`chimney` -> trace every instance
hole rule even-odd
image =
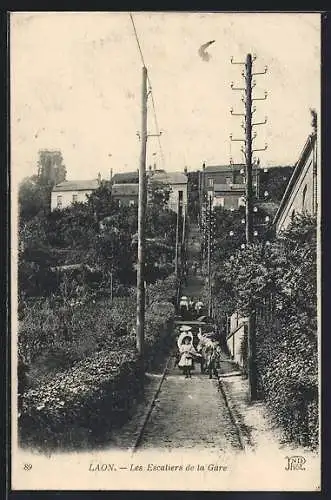
[[[188,171],[188,167],[186,166],[185,165],[184,170],[185,175],[187,175]]]
[[[111,167],[110,172],[110,182],[112,180],[113,174],[113,170]]]
[[[204,171],[206,166],[205,162],[204,162],[202,166],[202,168]]]
[[[99,186],[101,183],[101,175],[99,171],[97,179]]]

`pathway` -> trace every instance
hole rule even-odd
[[[198,368],[193,373],[191,379],[185,379],[178,368],[172,363],[170,369],[163,382],[158,398],[144,431],[140,444],[140,449],[161,448],[167,448],[172,450],[179,448],[210,451],[225,452],[241,449],[240,442],[224,399],[219,390],[218,380],[210,380],[207,375],[200,374]]]
[[[176,365],[173,357],[152,412],[144,430],[139,449],[159,448],[172,450],[180,448],[210,451],[225,452],[241,449],[240,439],[217,380],[210,380],[206,374],[201,374],[197,364],[191,379],[185,379],[180,370]],[[193,276],[189,274],[187,285],[183,289],[182,294],[194,298],[199,297],[203,286],[203,279],[200,275]],[[200,254],[200,236],[196,225],[191,225],[189,234],[188,249],[190,259],[198,259]],[[221,373],[233,371],[233,364],[224,357],[221,369]]]

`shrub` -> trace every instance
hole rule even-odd
[[[274,422],[283,432],[284,440],[313,448],[317,447],[318,437],[318,380],[317,341],[312,340],[312,332],[298,324],[288,324],[287,327],[283,326],[279,329],[271,328],[263,340],[259,337],[258,348],[258,362],[260,383]]]
[[[26,312],[20,334],[20,349],[30,361],[30,388],[27,387],[25,370],[21,370],[21,386],[24,394],[20,396],[20,434],[23,442],[43,447],[68,445],[73,446],[81,441],[85,444],[106,439],[107,432],[117,425],[124,422],[142,389],[144,380],[135,346],[134,324],[136,299],[134,295],[121,298],[115,298],[112,304],[107,300],[82,305],[76,308],[52,307],[49,302],[42,307],[32,308],[36,316],[34,326],[32,311]],[[166,302],[154,302],[146,311],[145,345],[145,368],[151,369],[155,368],[168,351],[170,342],[170,330],[174,316],[174,306]],[[67,341],[60,332],[64,323],[68,326]],[[56,325],[57,333],[52,331]]]
[[[316,218],[306,214],[295,218],[289,228],[268,246],[259,243],[247,246],[243,251],[239,251],[228,261],[224,263],[220,273],[216,278],[216,287],[218,294],[227,305],[222,305],[223,309],[237,310],[242,317],[255,309],[257,321],[257,373],[260,396],[264,397],[269,407],[272,418],[283,434],[284,440],[312,448],[316,448],[318,441],[318,377],[317,344],[316,229]]]
[[[175,312],[173,304],[166,302],[161,302],[155,303],[155,301],[146,313],[145,336],[145,345],[147,361],[146,369],[154,369],[159,363],[168,351],[172,340],[172,336],[171,334]]]
[[[174,304],[176,299],[177,289],[179,285],[178,279],[175,275],[171,275],[163,280],[159,280],[152,284],[148,288],[147,295],[149,304],[153,306],[153,303],[164,302],[168,302]]]
[[[21,406],[20,423],[21,437],[23,441],[41,445],[54,446],[59,445],[74,446],[77,442],[77,437],[82,435],[83,429],[87,440],[91,439],[95,440],[108,430],[119,424],[132,405],[135,398],[142,388],[142,380],[137,355],[134,349],[128,350],[115,349],[111,351],[101,351],[86,359],[76,363],[71,369],[56,375],[50,380],[36,388],[28,390],[24,395]]]
[[[120,299],[115,299],[113,305],[108,299],[94,303],[92,301],[84,303],[74,302],[61,302],[49,300],[37,301],[31,304],[24,303],[21,308],[21,318],[18,335],[18,351],[21,358],[29,367],[31,376],[29,383],[36,386],[50,373],[67,369],[78,361],[103,349],[111,349],[117,346],[122,336],[129,333],[134,315],[134,298],[127,297]],[[126,343],[132,345],[133,341],[128,336]]]

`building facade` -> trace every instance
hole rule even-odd
[[[234,210],[245,204],[244,197],[246,189],[245,169],[245,165],[239,164],[208,166],[204,164],[200,176],[199,187],[201,199],[206,195],[212,198],[213,207],[220,206]],[[259,189],[260,169],[257,167],[253,167],[253,187],[255,191],[255,195],[259,198]]]
[[[202,172],[202,186],[205,190],[211,187],[215,184],[241,184],[244,182],[245,172],[245,165],[241,164],[217,165],[211,166],[207,166],[203,163]]]
[[[100,178],[92,180],[64,181],[58,184],[53,188],[51,195],[51,210],[59,209],[63,209],[68,207],[75,203],[81,202],[83,203],[87,202],[89,196],[99,187],[100,183]]]
[[[308,138],[297,162],[284,194],[273,222],[275,227],[276,234],[288,227],[296,214],[308,213],[317,215],[317,182],[318,166],[317,143],[317,134],[313,133]]]
[[[162,182],[169,185],[171,189],[169,197],[168,205],[167,205],[169,209],[177,213],[178,207],[178,201],[179,193],[182,192],[183,208],[186,213],[188,198],[188,180],[187,176],[183,173],[179,172],[166,172],[163,170],[149,170],[148,177],[160,182]]]
[[[112,184],[112,197],[114,201],[118,203],[119,207],[124,206],[137,206],[138,202],[139,184],[137,183],[126,183],[122,184],[118,183]]]
[[[245,202],[244,198],[245,194],[246,184],[213,184],[215,185],[207,190],[208,200],[210,196],[212,199],[212,207],[214,208],[220,206],[224,208],[229,210],[233,209],[233,210],[237,209],[241,206],[244,206]]]
[[[151,165],[146,172],[147,181],[148,183],[150,179],[170,186],[169,200],[167,206],[172,211],[177,212],[179,192],[182,192],[183,207],[186,212],[188,200],[188,178],[184,173],[178,172],[167,172],[164,170],[158,169],[157,170],[155,164],[153,169]],[[112,178],[112,196],[114,200],[118,200],[119,204],[123,206],[133,206],[138,204],[139,180],[139,175],[137,171],[122,173],[115,174]]]

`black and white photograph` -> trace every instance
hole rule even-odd
[[[321,180],[320,129],[321,15],[317,13],[174,12],[43,12],[10,12],[11,338],[12,490],[321,491],[320,389],[321,291],[320,274]]]

